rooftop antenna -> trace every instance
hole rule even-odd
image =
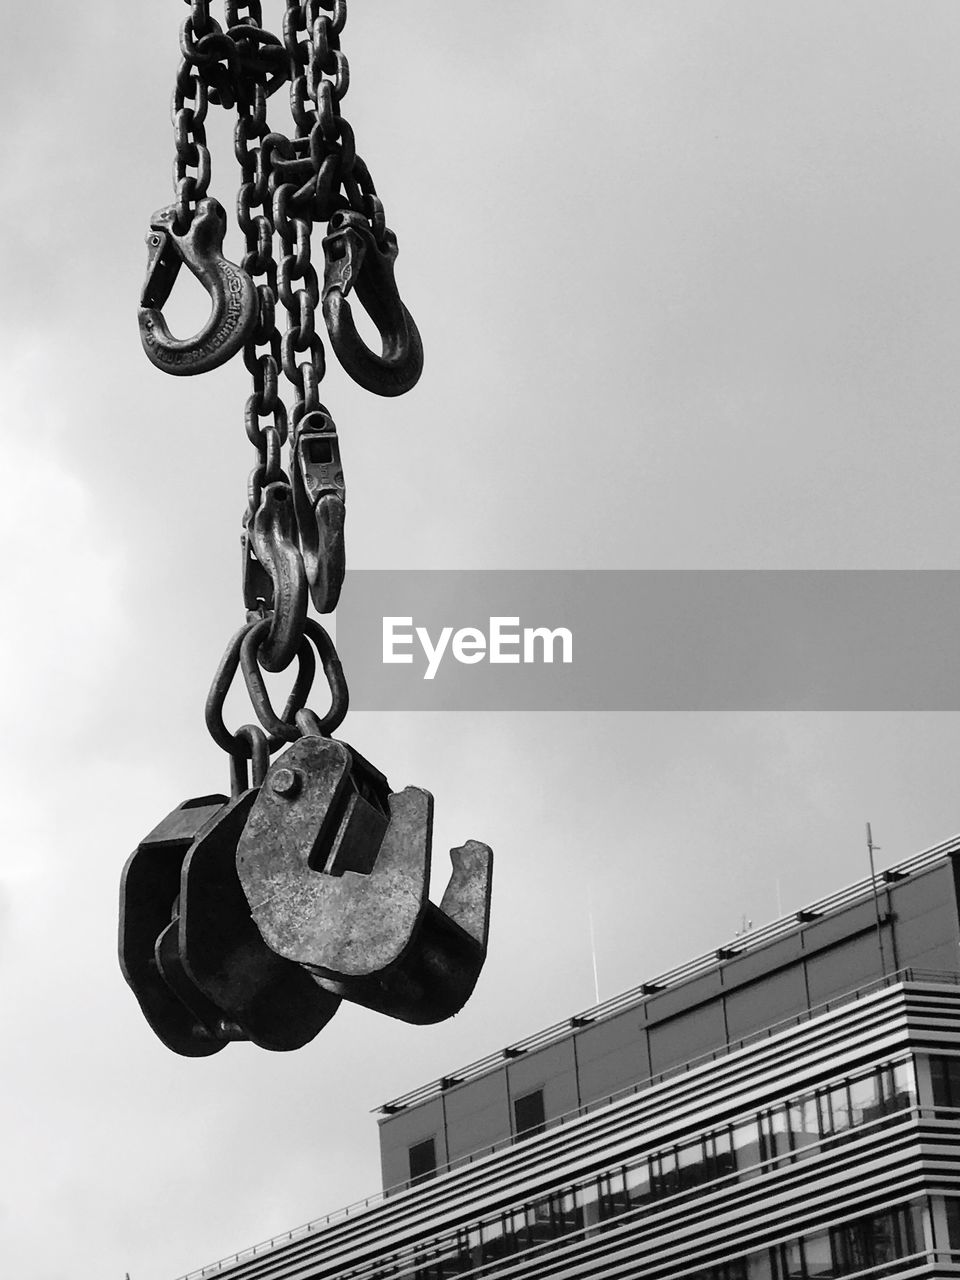
[[[592,967],[595,997],[595,1004],[600,1005],[600,993],[598,975],[597,957],[593,913],[592,892],[588,882],[587,889],[587,896],[588,918],[592,963]]]
[[[877,939],[880,958],[881,972],[885,977],[887,972],[882,932],[882,925],[878,893],[877,888],[874,855],[875,850],[879,850],[881,846],[876,846],[873,841],[871,823],[866,822],[866,831],[871,877],[871,884],[874,901]]]

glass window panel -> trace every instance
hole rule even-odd
[[[929,1065],[934,1103],[937,1105],[949,1105],[947,1100],[946,1059],[935,1055],[929,1058]]]
[[[863,1228],[867,1243],[866,1248],[871,1261],[877,1264],[895,1260],[902,1253],[898,1247],[899,1240],[897,1213],[882,1213],[863,1220]]]
[[[804,1280],[804,1266],[801,1242],[797,1240],[784,1245],[780,1247],[781,1273],[782,1280]]]
[[[663,1154],[660,1161],[660,1175],[663,1188],[668,1193],[674,1193],[678,1187],[677,1160],[675,1151],[670,1151]]]
[[[514,1107],[515,1129],[518,1136],[527,1136],[543,1132],[545,1125],[545,1116],[543,1090],[539,1089],[518,1097],[514,1101]]]
[[[530,1241],[537,1242],[552,1238],[554,1233],[552,1212],[550,1198],[546,1197],[528,1206],[527,1219],[527,1234]]]
[[[619,1169],[601,1177],[601,1216],[611,1216],[622,1211],[628,1207],[628,1199],[625,1183],[624,1169]]]
[[[947,1083],[948,1100],[947,1105],[954,1107],[960,1107],[960,1058],[947,1057],[945,1061],[945,1079]]]
[[[894,1064],[891,1070],[890,1077],[892,1091],[888,1097],[888,1109],[898,1109],[915,1105],[917,1093],[914,1064],[911,1060]]]
[[[505,1238],[504,1224],[502,1218],[496,1218],[482,1225],[482,1254],[484,1262],[503,1257],[507,1251],[507,1244]]]
[[[791,1103],[788,1109],[789,1124],[792,1143],[795,1151],[819,1143],[820,1133],[818,1111],[815,1097],[807,1095]]]
[[[448,1247],[441,1252],[434,1266],[436,1276],[442,1280],[446,1280],[446,1277],[459,1275],[466,1271],[470,1265],[468,1258],[464,1257],[456,1241],[450,1241]]]
[[[850,1106],[847,1085],[843,1083],[830,1089],[827,1094],[831,1119],[831,1130],[835,1133],[841,1132],[850,1127]]]
[[[549,1224],[552,1220],[551,1205],[550,1198],[546,1197],[533,1203],[530,1207],[531,1214],[533,1222],[543,1225]]]
[[[960,1199],[948,1198],[945,1202],[949,1246],[952,1251],[960,1252]]]
[[[556,1219],[559,1230],[564,1232],[579,1229],[583,1222],[583,1213],[572,1190],[564,1191],[557,1199],[556,1210]]]
[[[481,1233],[479,1227],[469,1227],[465,1234],[465,1251],[473,1264],[479,1264],[482,1259],[482,1248]]]
[[[736,1161],[733,1149],[732,1135],[729,1129],[725,1129],[714,1135],[714,1165],[717,1177],[722,1177],[733,1172],[736,1167]]]
[[[746,1274],[749,1280],[773,1280],[773,1271],[770,1250],[763,1250],[746,1255]]]
[[[627,1197],[631,1204],[639,1203],[649,1198],[651,1191],[648,1161],[644,1159],[628,1168],[625,1172],[625,1178]]]
[[[829,1096],[826,1092],[817,1093],[817,1102],[820,1130],[823,1137],[827,1137],[831,1135],[833,1130]]]
[[[806,1266],[806,1276],[811,1277],[833,1277],[835,1273],[829,1234],[824,1232],[805,1237],[803,1243]]]
[[[763,1115],[762,1125],[763,1139],[763,1159],[768,1160],[784,1155],[790,1150],[788,1113],[786,1107],[782,1105],[771,1109]]]
[[[960,1059],[942,1056],[931,1056],[930,1064],[935,1105],[950,1107],[960,1107]]]
[[[855,1224],[845,1224],[834,1229],[831,1233],[832,1246],[838,1270],[841,1275],[845,1275],[865,1266],[856,1247],[856,1235]]]
[[[835,1229],[833,1233],[833,1242],[838,1274],[843,1275],[887,1263],[917,1252],[917,1241],[923,1238],[918,1206],[908,1206],[883,1213],[866,1216]]]
[[[703,1142],[699,1140],[680,1147],[677,1154],[678,1187],[682,1190],[688,1189],[708,1180],[709,1173],[704,1156]]]
[[[901,1237],[900,1244],[901,1256],[908,1256],[922,1250],[924,1246],[923,1212],[919,1203],[915,1201],[898,1211],[901,1222]]]
[[[732,1136],[736,1167],[739,1172],[750,1171],[747,1176],[755,1176],[759,1172],[756,1168],[760,1159],[759,1132],[756,1118],[736,1125],[732,1128]]]
[[[850,1123],[854,1126],[867,1124],[883,1115],[881,1100],[879,1074],[875,1071],[870,1074],[850,1081],[849,1086],[850,1112]]]
[[[511,1239],[512,1249],[525,1248],[531,1241],[528,1235],[527,1211],[524,1207],[504,1215],[504,1234]]]

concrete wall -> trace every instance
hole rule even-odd
[[[713,970],[663,992],[653,993],[620,1014],[570,1031],[567,1037],[547,1047],[504,1060],[503,1066],[481,1077],[447,1089],[442,1096],[381,1121],[381,1149],[385,1187],[407,1179],[409,1146],[435,1135],[439,1162],[452,1161],[509,1138],[513,1131],[513,1098],[542,1087],[547,1123],[591,1103],[837,997],[880,976],[881,970],[874,901],[869,899],[822,917],[800,923],[791,935],[719,962]],[[888,885],[879,899],[886,969],[913,967],[960,972],[960,857]]]
[[[444,1100],[438,1097],[430,1100],[419,1107],[398,1113],[390,1118],[388,1143],[383,1141],[384,1132],[381,1128],[381,1160],[382,1184],[384,1188],[394,1187],[406,1182],[409,1177],[409,1148],[431,1137],[435,1139],[438,1165],[446,1163],[449,1158],[445,1145],[446,1129],[444,1122]]]
[[[464,1156],[494,1144],[512,1131],[512,1122],[507,1091],[505,1068],[494,1073],[449,1089],[445,1095],[448,1159],[453,1162]]]
[[[576,1047],[581,1102],[600,1099],[627,1087],[649,1076],[651,1071],[647,1037],[638,1033],[637,1010],[629,1010],[607,1020],[589,1025],[576,1033],[572,1039]]]
[[[893,894],[896,919],[897,966],[948,970],[957,969],[960,950],[956,921],[958,892],[957,881],[960,877],[960,857],[952,863],[954,882],[952,893],[947,872],[905,879],[894,886]]]
[[[576,1110],[580,1104],[577,1077],[578,1067],[573,1037],[530,1054],[510,1060],[506,1070],[511,1109],[511,1121],[513,1121],[513,1099],[538,1089],[543,1089],[545,1115],[548,1122]]]

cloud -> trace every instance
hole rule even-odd
[[[7,430],[2,447],[7,480],[0,505],[0,536],[5,551],[4,584],[6,623],[0,631],[0,669],[4,674],[4,718],[17,732],[5,734],[0,759],[7,766],[22,758],[25,744],[43,737],[52,728],[68,733],[78,730],[107,675],[106,646],[125,628],[117,602],[124,564],[123,551],[99,524],[91,490],[66,467],[58,444],[69,428],[66,407],[51,393],[38,402],[27,392],[50,382],[48,358],[38,345],[20,349],[0,374],[0,390],[7,424],[29,424],[31,430]]]

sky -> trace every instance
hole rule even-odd
[[[183,4],[88,1],[48,20],[26,9],[7,19],[0,176],[4,274],[0,390],[7,483],[0,506],[5,584],[0,890],[0,1076],[3,1086],[0,1259],[21,1280],[169,1280],[378,1189],[376,1109],[381,1102],[594,1003],[618,992],[867,874],[863,824],[870,819],[885,867],[960,829],[960,719],[949,713],[354,713],[340,731],[392,779],[433,791],[438,896],[446,848],[474,836],[494,846],[496,863],[489,959],[473,999],[452,1022],[417,1029],[348,1004],[308,1048],[283,1056],[236,1044],[206,1061],[178,1058],[154,1039],[116,965],[119,870],[140,839],[181,800],[227,787],[226,760],[203,729],[203,700],[222,648],[242,618],[237,544],[251,454],[242,429],[247,378],[239,359],[200,379],[167,378],[145,360],[135,322],[150,214],[171,199],[169,105]],[[399,238],[398,282],[425,340],[425,375],[408,397],[380,401],[354,386],[331,358],[323,396],[340,429],[348,485],[347,566],[367,568],[957,569],[960,264],[960,8],[945,1],[605,0],[602,4],[357,0],[343,38],[352,73],[346,112]],[[225,113],[211,123],[213,193],[232,210],[237,179]],[[179,332],[203,321],[206,299],[184,273],[166,313]],[[279,0],[264,0],[265,25],[280,27]]]

